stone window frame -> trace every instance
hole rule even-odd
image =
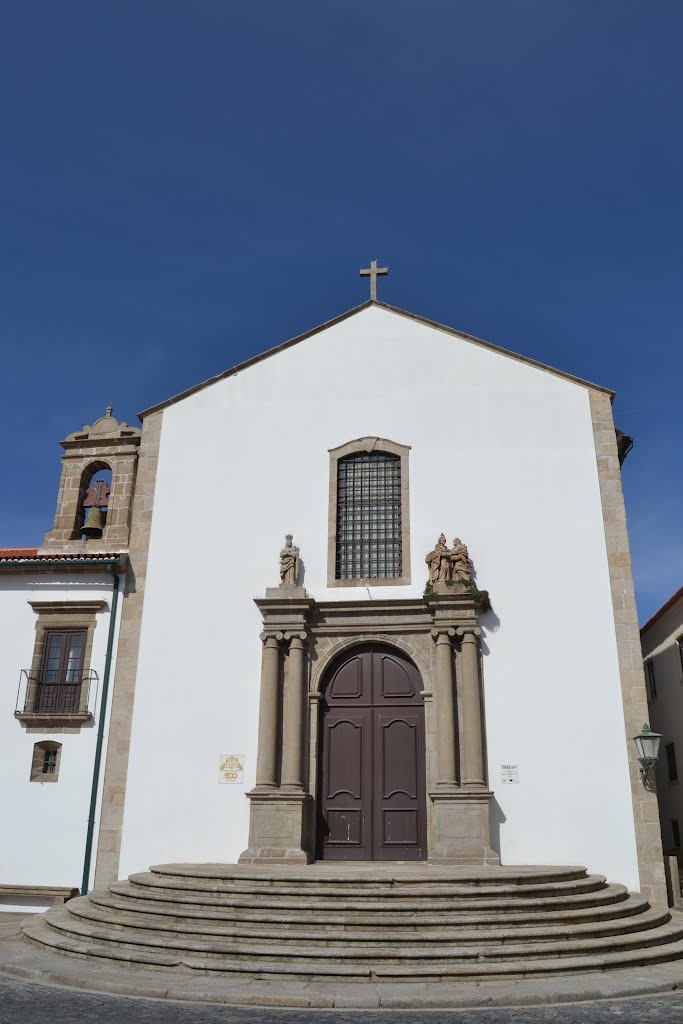
[[[58,782],[61,760],[62,744],[58,742],[49,740],[43,740],[34,744],[32,758],[30,777],[30,782],[53,783]],[[52,751],[57,751],[56,763],[54,772],[44,772],[45,754]]]
[[[37,686],[43,662],[47,632],[54,630],[84,630],[86,635],[81,678],[86,679],[90,671],[94,633],[97,623],[97,613],[107,606],[104,600],[86,601],[28,601],[37,616],[35,627],[36,632],[24,710],[15,712],[15,716],[19,721],[28,725],[41,726],[78,725],[92,719],[92,713],[88,708],[88,688],[82,685],[78,712],[43,712],[34,710]]]
[[[329,450],[328,552],[327,563],[327,584],[329,588],[391,586],[408,586],[411,582],[409,485],[409,453],[412,447],[377,436],[366,436],[343,444]],[[400,457],[401,493],[401,559],[402,573],[401,577],[389,577],[349,579],[336,579],[336,546],[338,487],[338,463],[340,459],[353,454],[370,452],[381,451]]]

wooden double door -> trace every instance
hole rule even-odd
[[[364,861],[419,860],[427,858],[426,839],[424,707],[421,694],[422,680],[414,665],[393,648],[380,645],[357,647],[331,665],[324,684],[321,711],[317,830],[319,858],[327,860]]]

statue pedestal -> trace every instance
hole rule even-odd
[[[452,583],[438,582],[432,585],[432,594],[442,596],[458,596],[470,593],[464,585],[454,580]]]
[[[263,790],[256,789],[246,794],[251,802],[250,815],[249,846],[239,857],[238,864],[308,864],[312,858],[304,848],[310,831],[308,826],[313,802],[311,797],[302,791],[281,789]]]
[[[270,587],[266,588],[266,599],[293,600],[308,599],[308,594],[305,588],[289,584],[282,584],[277,587]]]
[[[432,809],[432,840],[429,853],[429,861],[437,863],[468,864],[485,866],[501,864],[499,856],[490,846],[490,803],[493,793],[485,788],[444,787],[431,791]]]

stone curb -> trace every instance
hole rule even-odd
[[[238,1006],[325,1009],[467,1009],[577,1002],[671,993],[683,986],[683,966],[680,962],[651,966],[647,968],[496,982],[429,983],[395,982],[380,983],[284,982],[209,977],[199,978],[167,970],[148,971],[142,968],[105,966],[87,958],[74,959],[66,955],[47,955],[19,935],[20,920],[11,929],[5,921],[0,940],[0,974],[23,981],[114,995]]]

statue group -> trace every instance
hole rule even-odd
[[[447,547],[446,536],[442,532],[433,550],[429,552],[425,560],[429,570],[429,583],[433,585],[439,583],[459,582],[471,579],[472,568],[467,547],[458,537],[454,538],[452,548]]]

